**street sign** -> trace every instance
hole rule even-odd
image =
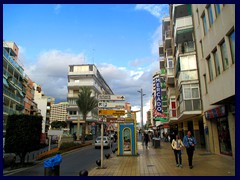
[[[48,135],[58,135],[59,136],[63,134],[63,130],[55,130],[52,129],[48,130]]]
[[[109,124],[107,128],[107,131],[114,131],[114,129],[113,124]]]
[[[103,115],[115,115],[116,116],[125,115],[125,110],[99,110],[99,114],[100,116]]]
[[[98,100],[119,100],[124,101],[125,99],[126,98],[122,95],[113,95],[105,94],[101,94],[98,96]]]
[[[103,108],[124,108],[125,107],[125,103],[119,102],[99,102],[98,105],[98,107]]]
[[[125,118],[118,118],[108,117],[107,116],[106,121],[110,123],[114,123],[125,122]]]

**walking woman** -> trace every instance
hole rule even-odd
[[[176,166],[179,167],[183,168],[182,167],[182,155],[181,157],[182,153],[182,149],[184,146],[182,141],[179,137],[178,134],[177,134],[175,139],[173,139],[171,145],[174,151],[175,158],[176,162]]]

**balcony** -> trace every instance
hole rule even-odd
[[[23,74],[23,70],[24,71],[22,67],[15,61],[13,59],[3,47],[3,57],[4,55],[9,62],[10,60],[10,62],[13,66],[13,67],[17,68],[17,70],[21,73],[19,74]]]
[[[177,18],[176,21],[174,32],[175,42],[176,44],[188,41],[192,41],[193,26],[192,17],[193,16],[187,16],[185,17]]]
[[[168,84],[174,84],[174,68],[167,68],[166,82]]]
[[[78,98],[78,94],[68,94],[68,96],[66,97],[71,98]]]
[[[189,41],[187,42],[183,42],[185,43],[178,44],[177,49],[177,56],[181,55],[186,53],[195,52],[195,45],[194,41]]]
[[[167,95],[167,97],[170,99],[173,95],[175,98],[176,94],[176,88],[172,87],[174,88],[168,88]]]
[[[172,42],[171,31],[169,30],[167,31],[165,31],[165,38],[164,49],[166,49],[171,48]]]
[[[191,118],[197,115],[201,115],[202,111],[201,106],[201,100],[199,99],[191,99],[187,100],[183,100],[180,104],[180,105],[177,110],[178,110],[178,116],[179,114],[178,120],[181,120],[187,118]]]
[[[172,48],[168,48],[167,50],[166,48],[166,57],[173,56]]]
[[[164,57],[164,50],[163,43],[161,44],[159,44],[159,55],[160,57]]]
[[[198,79],[198,75],[197,70],[192,70],[188,71],[181,71],[179,74],[178,82],[178,86],[180,86],[182,82],[187,81],[199,80]]]
[[[159,59],[160,63],[160,68],[162,68],[160,69],[165,68],[165,58],[161,58]]]
[[[97,91],[102,92],[100,87],[96,84],[97,83],[92,80],[88,81],[84,81],[74,82],[68,82],[68,87],[72,89],[76,89],[76,90],[83,86],[87,86],[95,88]]]

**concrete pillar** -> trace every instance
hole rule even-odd
[[[231,143],[232,155],[233,159],[235,159],[235,117],[230,111],[228,115],[229,130]]]
[[[204,130],[205,144],[207,152],[210,152],[210,148],[209,135],[209,121],[207,121],[207,118],[206,120],[205,115],[203,115],[203,120]]]
[[[187,135],[188,127],[188,123],[189,122],[185,121],[183,123],[183,131],[184,135]]]
[[[193,126],[194,136],[197,142],[197,147],[196,145],[197,148],[201,147],[200,141],[201,141],[199,128],[199,124],[198,119],[193,119]]]

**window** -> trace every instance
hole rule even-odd
[[[229,65],[228,58],[227,50],[225,41],[223,41],[222,44],[220,44],[222,58],[223,64],[223,70],[224,70],[228,69]]]
[[[70,72],[73,72],[73,66],[70,66]]]
[[[209,78],[211,82],[213,79],[213,69],[210,55],[207,59],[208,68],[209,74]]]
[[[233,31],[229,36],[230,45],[232,58],[233,63],[235,63],[235,31]]]
[[[220,14],[220,4],[215,4],[216,17],[217,16]]]
[[[202,16],[203,25],[204,31],[204,35],[206,35],[208,30],[206,17],[204,13]]]
[[[200,97],[199,89],[199,85],[197,84],[192,84],[188,85],[183,85],[184,99],[184,100],[189,99],[199,99]]]
[[[220,73],[220,65],[217,51],[216,49],[213,53],[214,61],[215,68],[216,72],[216,76],[218,76]]]
[[[206,9],[208,10],[209,22],[210,28],[212,26],[213,22],[213,17],[212,8],[210,4],[209,7]]]

